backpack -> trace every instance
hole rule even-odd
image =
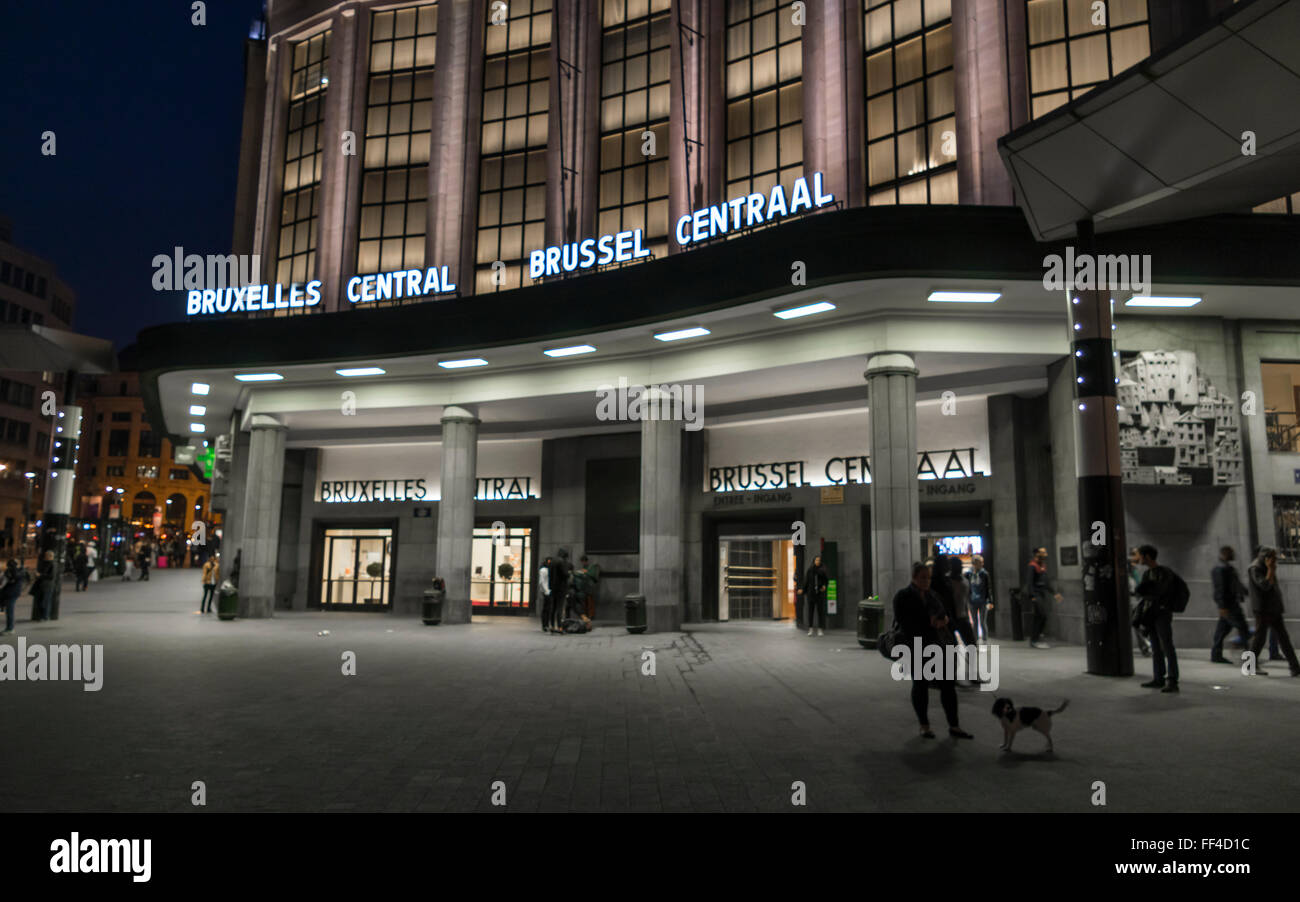
[[[589,631],[589,625],[582,619],[570,618],[563,621],[561,627],[563,633],[572,634],[585,633]]]
[[[1189,590],[1184,580],[1170,569],[1166,568],[1168,582],[1161,603],[1174,613],[1181,613],[1186,611],[1190,596]]]

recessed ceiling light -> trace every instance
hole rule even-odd
[[[438,366],[451,369],[483,366],[489,364],[485,359],[476,357],[464,359],[444,361],[439,361]]]
[[[1149,296],[1134,296],[1126,301],[1125,306],[1142,307],[1191,307],[1201,303],[1202,297],[1171,297]]]
[[[191,393],[198,395],[208,395],[210,388],[209,384],[196,382],[191,385]]]
[[[204,416],[206,413],[206,407],[202,405],[191,405],[189,409],[189,413],[194,416]]]
[[[336,369],[336,374],[345,377],[353,377],[382,375],[386,373],[384,369],[377,367],[361,367],[357,368]]]
[[[256,373],[252,374],[240,374],[235,376],[235,380],[243,382],[255,382],[280,381],[284,378],[281,374],[275,373]]]
[[[544,355],[552,357],[564,357],[585,354],[595,352],[596,348],[588,344],[582,345],[544,350]]]
[[[932,291],[926,300],[932,302],[973,303],[992,303],[1001,297],[1001,292],[960,291],[943,290],[941,291]]]
[[[702,336],[710,334],[710,330],[700,327],[693,327],[685,329],[655,334],[653,337],[657,340],[667,342]]]
[[[791,319],[811,315],[836,309],[835,305],[825,301],[822,301],[810,304],[773,312],[775,316],[782,319]]]
[[[206,428],[204,424],[200,423],[190,423],[190,431],[195,434],[206,434]]]

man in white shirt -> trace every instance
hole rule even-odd
[[[543,632],[554,632],[555,620],[555,604],[550,585],[550,576],[551,560],[548,556],[543,563],[539,570],[539,577],[538,582],[542,600],[541,611],[541,628]]]

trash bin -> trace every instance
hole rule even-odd
[[[437,588],[430,588],[423,591],[422,614],[422,620],[425,625],[439,625],[441,620],[443,604],[445,599],[445,590]]]
[[[884,631],[884,605],[880,601],[878,596],[873,596],[860,601],[857,606],[857,639],[862,648],[876,648],[879,635]]]
[[[636,594],[628,594],[625,598],[626,627],[629,633],[634,634],[644,633],[647,629],[646,616],[646,600],[644,595]]]
[[[227,621],[235,619],[237,615],[239,595],[236,588],[231,581],[227,580],[221,583],[218,590],[218,600],[217,611],[219,620]]]

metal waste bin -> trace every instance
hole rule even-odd
[[[239,598],[237,590],[231,581],[227,580],[222,582],[218,590],[217,612],[219,620],[227,621],[235,619],[237,615]]]
[[[884,631],[884,605],[876,595],[859,602],[857,606],[857,638],[861,648],[876,648],[879,635]]]
[[[628,594],[625,598],[626,627],[629,633],[634,634],[644,633],[647,629],[646,614],[646,599],[644,595],[636,594]]]
[[[422,620],[425,625],[439,625],[441,620],[443,604],[445,599],[445,590],[434,588],[430,588],[423,591],[422,614]]]

